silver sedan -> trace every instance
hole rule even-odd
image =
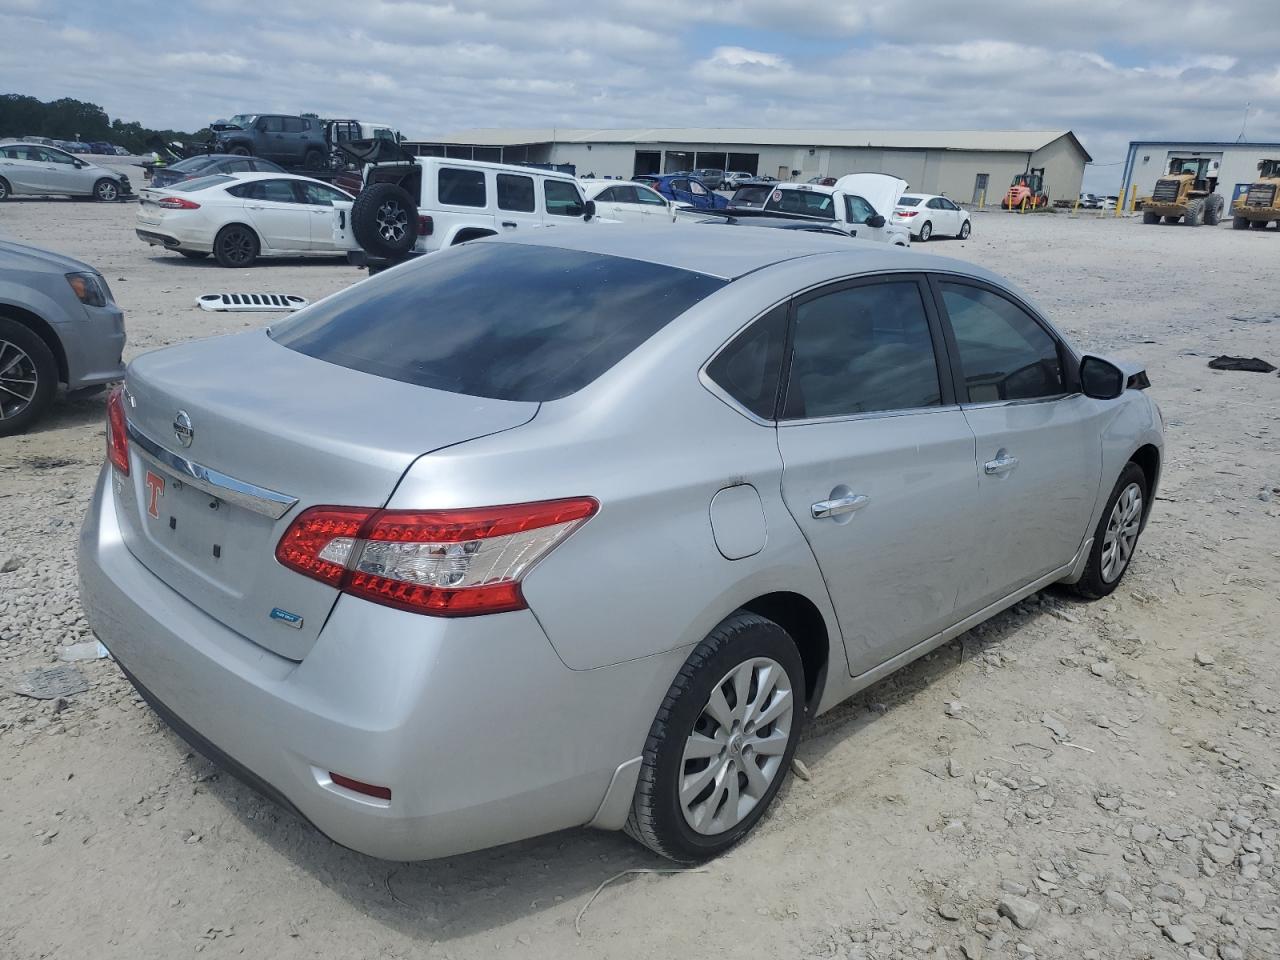
[[[92,626],[148,701],[195,745],[296,810],[340,844],[389,860],[439,857],[579,825],[620,829],[669,858],[692,862],[724,851],[757,824],[785,780],[804,724],[866,686],[1047,585],[1060,582],[1091,599],[1111,593],[1126,571],[1154,498],[1162,462],[1162,422],[1142,369],[1080,354],[1014,286],[976,266],[869,243],[800,233],[668,226],[638,233],[580,227],[470,243],[390,269],[264,330],[166,348],[137,358],[108,406],[108,456],[82,532],[81,593]]]

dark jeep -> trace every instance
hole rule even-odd
[[[288,167],[301,167],[308,170],[321,170],[328,167],[330,148],[326,138],[324,122],[316,118],[286,115],[264,114],[244,114],[210,124],[214,139],[211,152],[261,157]]]

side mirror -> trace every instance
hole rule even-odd
[[[885,217],[882,215],[876,214],[866,220],[866,226],[873,228],[880,228],[884,226],[886,222]]]
[[[1125,387],[1125,378],[1123,372],[1114,364],[1095,356],[1084,356],[1079,369],[1082,393],[1091,398],[1107,400],[1117,398],[1123,394]]]
[[[584,205],[583,220],[588,223],[596,214],[596,204],[594,200],[587,200]]]

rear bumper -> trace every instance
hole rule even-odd
[[[116,518],[112,470],[103,469],[81,533],[79,567],[82,604],[91,626],[134,682],[183,735],[271,795],[282,799],[332,839],[362,853],[393,860],[421,860],[474,850],[590,822],[602,808],[617,809],[634,788],[634,776],[615,782],[615,770],[640,755],[650,723],[684,653],[670,654],[592,671],[570,671],[560,660],[529,611],[455,620],[417,616],[348,597],[340,598],[315,645],[301,663],[278,657],[211,618],[157,578],[126,549]],[[389,802],[365,797],[331,783],[329,771],[392,789]],[[284,629],[263,615],[263,629]],[[603,803],[613,784],[613,803]]]
[[[207,237],[194,237],[185,235],[176,231],[168,231],[160,227],[140,226],[135,228],[135,232],[139,239],[153,246],[162,246],[168,249],[197,251],[207,253],[212,252],[212,240]]]

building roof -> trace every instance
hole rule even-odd
[[[457,131],[437,140],[423,141],[436,143],[497,146],[510,146],[547,143],[696,143],[734,145],[776,145],[806,147],[875,147],[893,149],[940,149],[947,150],[1033,152],[1065,136],[1073,140],[1087,160],[1092,159],[1071,130],[1012,131],[951,130],[947,131],[891,130],[704,128],[646,128],[602,129],[545,127],[520,129],[480,128]]]

